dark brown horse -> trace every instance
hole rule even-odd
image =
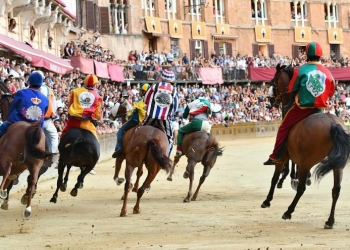
[[[292,127],[289,133],[286,143],[286,150],[281,159],[281,162],[275,166],[275,171],[271,181],[271,186],[266,199],[261,206],[262,208],[270,207],[270,205],[279,176],[283,169],[285,163],[290,159],[298,165],[298,182],[297,192],[293,201],[286,212],[282,216],[283,219],[291,219],[292,215],[299,200],[305,191],[307,176],[310,170],[314,165],[318,164],[314,173],[316,180],[321,180],[322,177],[333,170],[334,184],[332,191],[332,202],[331,211],[328,219],[325,224],[326,229],[333,228],[335,207],[340,193],[343,170],[349,159],[350,153],[350,137],[347,133],[343,121],[336,116],[331,114],[318,113],[310,116],[299,122]],[[291,77],[289,72],[278,66],[273,83],[276,101],[282,103],[284,109],[288,109],[292,99],[292,94],[288,92],[288,87]]]
[[[197,198],[199,190],[201,186],[204,182],[206,178],[209,174],[212,168],[216,162],[217,156],[221,156],[223,152],[222,148],[220,148],[216,139],[213,135],[207,133],[202,131],[199,131],[187,134],[186,134],[184,138],[182,147],[183,151],[183,155],[186,155],[187,159],[187,166],[183,176],[185,179],[189,178],[190,183],[189,186],[189,190],[184,202],[190,202],[190,200],[195,201]],[[192,197],[192,189],[194,177],[194,171],[195,165],[200,161],[204,167],[202,175],[198,186],[195,192]],[[170,174],[166,180],[172,181],[172,176],[174,172],[174,169],[181,157],[175,157],[175,159]]]
[[[78,189],[83,188],[84,179],[87,174],[94,168],[98,161],[100,156],[100,145],[97,139],[93,133],[87,130],[79,128],[72,128],[64,134],[61,139],[58,147],[60,155],[59,159],[58,168],[58,174],[56,190],[49,202],[57,203],[58,193],[59,188],[63,192],[65,192],[67,188],[67,184],[70,170],[72,166],[79,167],[81,171],[77,179],[77,181],[74,187],[70,192],[71,196],[75,197],[78,193]],[[67,167],[66,175],[63,180],[63,174],[66,167]]]
[[[15,124],[11,125],[7,132],[0,140],[0,174],[3,178],[0,188],[0,198],[4,199],[8,198],[6,190],[10,183],[10,182],[27,169],[29,170],[30,176],[26,192],[27,200],[27,206],[22,215],[24,219],[29,219],[31,216],[31,200],[34,193],[40,169],[43,164],[43,160],[53,155],[45,150],[45,136],[43,131],[40,127],[40,124],[33,125],[26,122],[16,122]]]
[[[139,206],[141,198],[145,190],[149,187],[159,171],[162,169],[168,172],[172,166],[172,161],[167,156],[168,149],[169,145],[167,137],[161,130],[151,126],[143,126],[136,129],[132,129],[126,132],[132,135],[125,148],[123,149],[126,161],[124,196],[123,206],[120,215],[122,217],[127,215],[127,202],[128,196],[131,186],[131,177],[135,168],[142,168],[144,163],[148,171],[148,174],[143,184],[137,191],[137,201],[132,212],[136,214],[140,213],[140,206]],[[123,141],[126,140],[126,136],[124,136]]]

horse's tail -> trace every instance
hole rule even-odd
[[[40,159],[45,159],[53,155],[51,153],[41,149],[37,146],[39,143],[41,139],[42,134],[42,130],[40,127],[40,123],[39,123],[35,126],[30,126],[26,129],[25,136],[26,141],[25,150],[25,155],[27,155]]]
[[[340,124],[332,123],[330,132],[333,140],[333,146],[330,152],[326,158],[318,164],[314,172],[316,181],[320,179],[332,170],[343,168],[348,161],[350,156],[350,136],[343,128]]]
[[[148,149],[152,152],[151,153],[154,159],[161,167],[164,170],[168,173],[172,167],[172,160],[163,153],[161,148],[157,142],[153,139],[152,139],[147,142]]]
[[[208,138],[206,144],[206,157],[202,160],[209,161],[213,159],[213,158],[218,156],[222,156],[223,152],[223,147],[220,148],[218,143],[215,137],[210,134],[208,134]]]

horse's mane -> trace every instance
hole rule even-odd
[[[286,72],[290,79],[292,79],[294,72],[294,67],[293,67],[290,65],[283,65],[280,67],[280,71],[282,71],[282,70]]]

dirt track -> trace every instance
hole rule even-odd
[[[85,249],[252,249],[350,249],[350,201],[350,166],[345,171],[342,188],[336,211],[336,222],[333,230],[324,230],[323,226],[329,214],[331,203],[332,175],[327,175],[321,183],[308,188],[298,205],[291,221],[285,221],[280,218],[289,205],[295,193],[290,187],[289,178],[283,189],[277,190],[271,207],[267,209],[259,208],[266,196],[274,167],[262,165],[273,145],[273,137],[253,140],[240,140],[220,143],[225,147],[224,156],[220,158],[201,189],[197,201],[188,204],[182,202],[187,192],[189,182],[182,177],[186,161],[182,158],[172,182],[166,181],[166,174],[162,171],[152,184],[152,190],[145,194],[141,202],[141,214],[137,215],[131,213],[136,200],[136,193],[131,193],[128,208],[129,215],[125,218],[119,217],[121,206],[122,186],[116,186],[113,179],[113,160],[99,164],[96,168],[97,176],[88,175],[85,181],[84,189],[80,190],[77,197],[71,197],[69,193],[75,183],[77,171],[72,173],[66,193],[59,193],[58,204],[49,203],[56,185],[56,180],[39,182],[38,193],[33,202],[33,217],[28,221],[22,221],[21,214],[23,207],[20,203],[21,193],[12,193],[9,211],[0,210],[0,249]],[[197,164],[195,180],[196,187],[202,170],[201,166]]]

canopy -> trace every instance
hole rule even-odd
[[[60,74],[65,74],[74,69],[73,68],[68,61],[59,57],[53,55],[49,53],[33,48],[27,44],[16,40],[9,37],[5,35],[0,34],[0,45],[5,48],[19,55],[29,62],[33,66],[37,67],[41,67],[53,72]]]

